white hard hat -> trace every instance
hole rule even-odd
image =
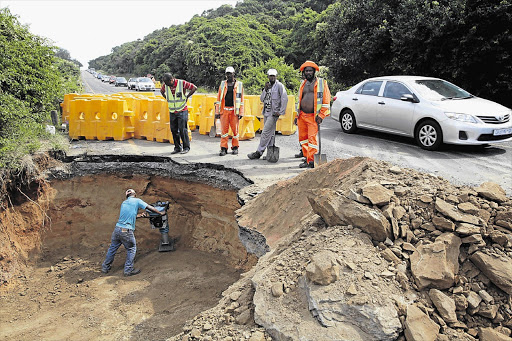
[[[277,70],[275,69],[269,69],[268,72],[269,77],[270,75],[277,76]]]
[[[235,71],[233,67],[232,66],[228,66],[225,71],[225,73],[234,73]]]
[[[127,197],[132,194],[135,194],[135,190],[131,189],[127,189],[125,193],[126,194],[126,198]]]

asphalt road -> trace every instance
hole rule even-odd
[[[412,139],[359,129],[356,134],[346,134],[341,131],[340,124],[329,117],[321,125],[322,153],[326,154],[328,160],[358,156],[368,157],[389,162],[403,168],[410,168],[440,176],[457,185],[477,186],[483,182],[490,181],[498,183],[506,190],[508,195],[512,196],[512,142],[492,144],[486,147],[444,145],[440,151],[426,151],[418,147]],[[259,139],[259,133],[253,140],[241,141],[240,155],[218,156],[221,139],[200,135],[197,130],[192,133],[191,152],[184,155],[171,155],[172,146],[168,144],[142,140],[112,141],[72,141],[70,154],[78,154],[86,151],[90,154],[137,154],[171,156],[176,162],[187,163],[201,162],[215,163],[238,169],[254,181],[282,179],[293,176],[303,171],[297,167],[302,162],[293,156],[299,151],[297,134],[286,136],[278,134],[276,138],[276,145],[280,147],[280,161],[274,165],[263,160],[249,160],[245,155],[256,150]],[[102,93],[107,94],[119,92],[134,91],[103,83],[87,72],[83,71],[84,90],[88,93]]]

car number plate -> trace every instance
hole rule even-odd
[[[512,134],[512,128],[505,128],[503,129],[497,129],[493,131],[493,135],[496,136]]]

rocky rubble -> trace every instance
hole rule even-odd
[[[238,213],[239,224],[265,236],[270,249],[244,277],[228,289],[217,307],[198,316],[186,325],[183,332],[172,340],[428,340],[511,340],[512,316],[512,201],[498,185],[487,182],[476,188],[457,187],[436,176],[399,168],[388,163],[362,158],[337,160],[270,187],[250,201]],[[251,214],[258,218],[247,218]]]

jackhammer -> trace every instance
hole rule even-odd
[[[165,212],[165,215],[158,214],[146,209],[147,216],[149,217],[150,224],[152,229],[159,228],[161,235],[161,239],[158,251],[161,252],[167,252],[175,250],[174,240],[170,239],[168,234],[169,230],[168,218],[167,211],[169,207],[169,201],[159,201],[150,205],[155,208],[160,212]]]

